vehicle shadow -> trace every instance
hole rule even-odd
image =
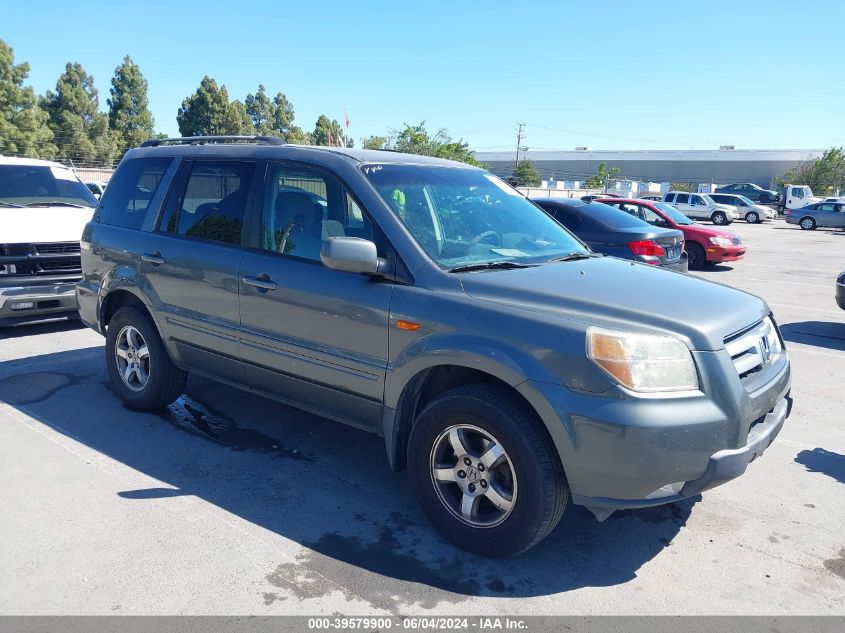
[[[285,558],[268,565],[264,578],[252,579],[267,588],[256,597],[270,605],[281,593],[310,598],[353,587],[355,596],[392,612],[408,606],[432,608],[445,601],[458,602],[474,596],[510,597],[548,595],[580,588],[618,585],[636,577],[639,568],[662,552],[685,525],[699,496],[681,503],[642,510],[618,512],[601,524],[585,509],[570,505],[557,529],[547,539],[522,556],[506,560],[483,559],[454,548],[430,527],[413,497],[405,473],[393,473],[388,466],[381,438],[209,381],[192,379],[180,401],[157,413],[139,413],[124,408],[109,390],[100,347],[37,356],[26,361],[0,363],[0,399],[70,438],[167,485],[118,493],[127,503],[140,504],[169,497],[191,495],[304,546],[293,562]]]
[[[841,351],[845,351],[845,324],[833,322],[811,321],[786,323],[779,326],[783,337],[786,341]]]
[[[821,448],[816,448],[811,450],[804,450],[798,453],[794,461],[805,466],[808,472],[819,473],[827,475],[841,483],[845,483],[845,455],[844,455]]]

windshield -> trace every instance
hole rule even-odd
[[[518,264],[540,263],[574,253],[588,255],[590,250],[559,224],[515,190],[496,177],[482,171],[436,166],[385,164],[369,164],[362,167],[365,174],[421,246],[440,266],[448,269],[462,266],[498,262],[512,262]]]
[[[56,205],[64,204],[96,208],[98,202],[88,189],[76,176],[71,169],[46,165],[0,165],[0,208],[20,206]]]
[[[748,198],[740,195],[741,196],[737,196],[744,204],[745,202],[745,206],[753,206],[755,203]]]
[[[666,203],[661,203],[654,204],[654,206],[670,218],[676,225],[690,225],[694,222],[674,207]]]
[[[704,199],[708,205],[713,205],[717,204],[709,195],[705,194],[700,194],[703,199],[704,197]]]

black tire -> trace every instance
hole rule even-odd
[[[728,225],[728,219],[725,213],[721,211],[715,211],[711,216],[711,220],[714,225]]]
[[[447,539],[460,548],[488,557],[506,557],[524,552],[548,535],[560,520],[569,496],[564,473],[554,446],[533,411],[504,389],[493,385],[475,384],[458,387],[442,394],[429,403],[419,415],[412,430],[408,446],[408,462],[409,478],[424,511],[432,523]],[[457,480],[436,484],[433,469],[436,458],[436,451],[448,429],[471,426],[494,439],[487,447],[498,443],[506,454],[503,462],[512,476],[512,507],[498,524],[477,527],[460,518],[444,499],[444,490],[454,490],[454,497],[462,498],[466,495]],[[496,485],[497,473],[487,470],[491,489]],[[486,449],[466,451],[474,459]],[[463,486],[468,484],[472,468],[468,465]],[[455,450],[455,465],[447,468],[463,468]],[[489,501],[480,500],[495,514],[497,510]]]
[[[132,408],[139,410],[150,410],[160,408],[172,403],[183,393],[187,378],[187,373],[175,365],[170,358],[155,325],[147,313],[136,307],[127,306],[117,310],[109,322],[106,335],[105,357],[114,392]],[[134,389],[123,379],[119,365],[117,348],[119,338],[133,329],[139,333],[147,351],[145,358],[147,380],[142,385],[139,379]],[[141,358],[140,352],[134,358]]]
[[[803,218],[799,222],[801,229],[806,230],[815,230],[817,224],[813,217],[808,216]]]
[[[702,268],[706,263],[706,254],[704,249],[698,244],[694,242],[687,242],[686,249],[688,256],[688,268],[691,270],[697,270]]]
[[[754,211],[751,211],[746,214],[745,219],[747,223],[761,223],[760,217],[758,213]]]
[[[759,202],[762,204],[766,204],[770,203],[771,199],[769,195],[764,193],[765,194],[761,194],[759,198]]]

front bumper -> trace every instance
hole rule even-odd
[[[620,499],[601,497],[585,497],[573,493],[573,502],[590,508],[599,519],[603,520],[615,510],[650,507],[680,501],[727,482],[744,474],[749,464],[764,452],[778,435],[791,411],[793,400],[788,393],[762,420],[751,428],[746,446],[736,449],[727,449],[719,451],[710,456],[704,474],[697,479],[684,482],[678,493],[661,496],[650,496],[640,499]]]
[[[778,433],[791,409],[791,368],[785,352],[774,357],[765,370],[741,381],[728,352],[722,351],[692,352],[700,372],[700,390],[675,395],[649,396],[614,388],[604,393],[589,393],[529,380],[521,386],[523,395],[534,404],[545,423],[558,451],[574,502],[586,506],[601,520],[617,509],[642,507],[669,503],[688,497],[740,475],[751,460],[761,454]]]
[[[705,248],[706,256],[707,261],[717,263],[741,260],[746,253],[747,247],[743,245],[726,247],[714,245],[711,244]]]
[[[75,288],[77,277],[38,285],[16,285],[0,286],[0,327],[59,320],[78,319]],[[3,280],[10,283],[14,280]],[[33,307],[25,307],[31,303]]]

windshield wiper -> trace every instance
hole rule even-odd
[[[548,262],[555,262],[572,261],[596,257],[600,255],[596,253],[591,253],[580,251],[576,252],[572,252],[565,255],[548,260]]]
[[[74,203],[64,202],[56,200],[50,200],[52,201],[36,202],[29,203],[25,205],[26,207],[47,206],[66,206],[83,209],[88,207]]]
[[[469,264],[448,269],[448,272],[466,272],[486,270],[505,269],[512,269],[533,267],[538,264],[527,264],[510,261],[494,261],[485,263]]]
[[[3,201],[0,201],[0,206],[15,208],[24,208],[23,205],[16,204]]]

